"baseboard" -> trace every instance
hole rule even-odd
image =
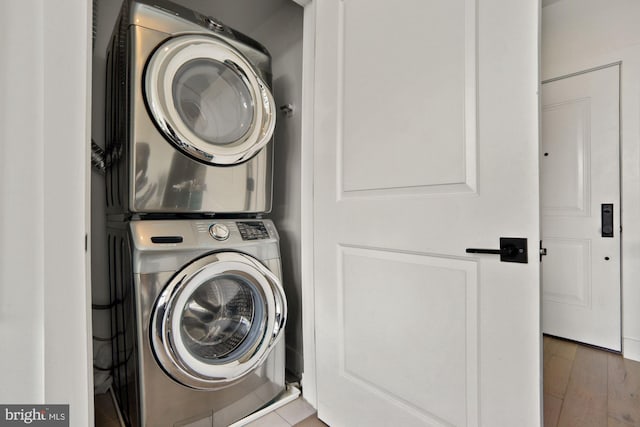
[[[633,339],[629,338],[623,338],[623,354],[624,358],[640,362],[640,340]]]

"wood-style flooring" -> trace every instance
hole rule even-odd
[[[562,340],[544,336],[544,427],[640,427],[640,363],[625,359],[620,355]]]

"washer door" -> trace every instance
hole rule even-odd
[[[204,35],[185,35],[170,39],[161,45],[152,56],[146,69],[144,86],[147,105],[155,122],[168,140],[188,155],[207,164],[220,165],[232,165],[248,160],[270,141],[274,130],[276,113],[273,98],[266,83],[260,78],[251,64],[241,53],[222,40]]]
[[[279,279],[259,261],[248,255],[234,252],[211,253],[191,263],[174,276],[157,299],[152,316],[150,329],[152,350],[163,369],[175,380],[183,385],[198,389],[209,390],[227,386],[240,379],[262,364],[275,344],[281,337],[286,319],[286,299]]]

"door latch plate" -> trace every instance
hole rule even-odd
[[[500,260],[503,262],[524,263],[528,263],[527,240],[526,238],[512,238],[500,237]]]

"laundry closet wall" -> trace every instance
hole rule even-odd
[[[302,373],[301,271],[300,243],[301,239],[301,161],[300,157],[301,121],[300,109],[302,86],[302,31],[303,9],[291,0],[172,0],[184,6],[217,18],[225,24],[253,38],[265,46],[272,54],[273,90],[277,108],[284,104],[292,104],[295,111],[290,118],[279,112],[276,124],[274,169],[274,196],[272,212],[266,216],[273,219],[280,234],[283,275],[283,282],[289,303],[289,319],[286,330],[287,352],[287,368],[296,374]],[[110,0],[97,0],[96,38],[93,60],[93,85],[92,136],[99,145],[104,146],[104,123],[105,57],[107,45],[122,2]],[[106,248],[104,179],[96,173],[92,173],[92,286],[94,303],[107,303],[109,298]],[[94,310],[94,336],[107,337],[110,333],[108,312],[104,310]],[[109,347],[103,343],[94,339],[94,359],[101,365],[111,364]],[[96,376],[97,385],[103,376]]]

